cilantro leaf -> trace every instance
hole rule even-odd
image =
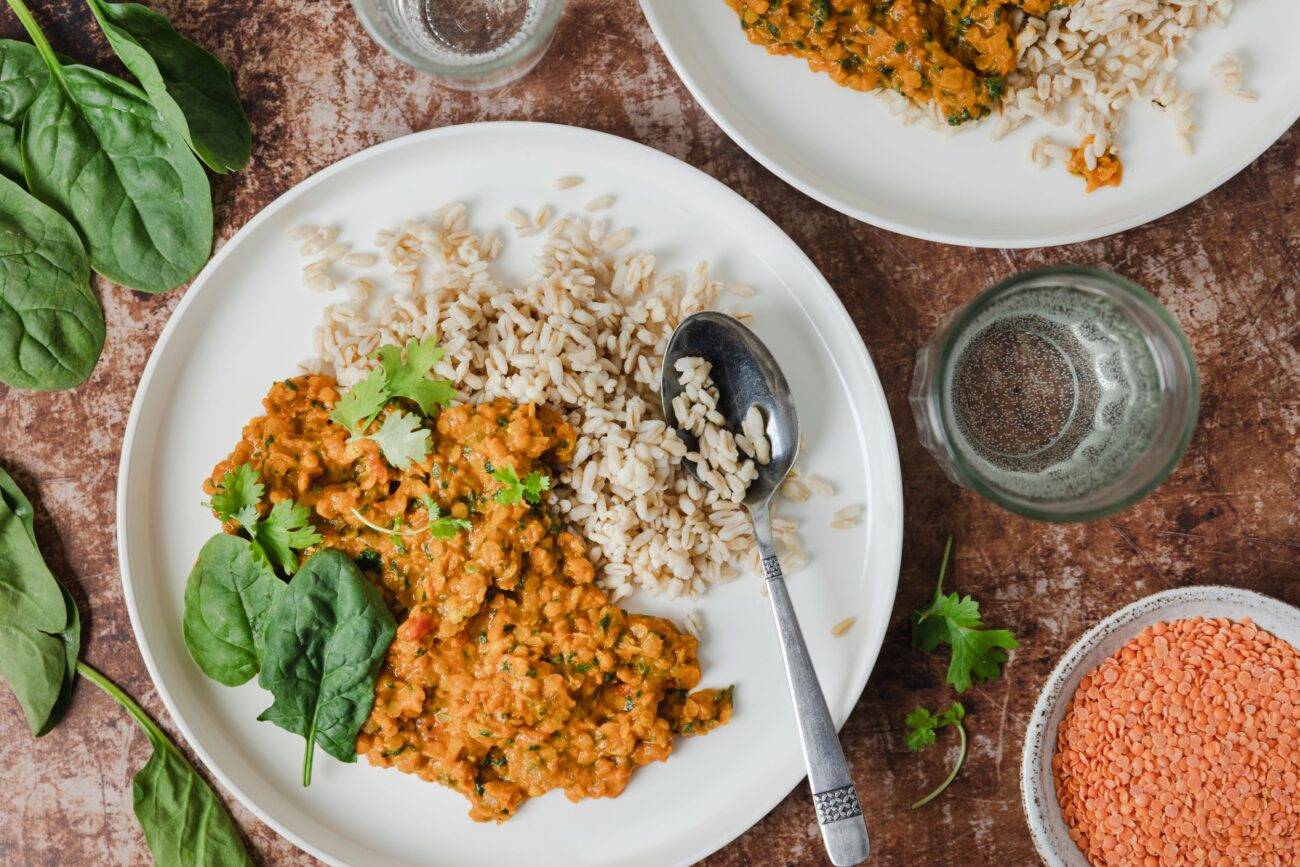
[[[366,430],[392,398],[400,397],[415,401],[425,416],[432,416],[439,406],[447,407],[455,396],[455,388],[450,381],[429,378],[429,374],[444,352],[432,337],[422,341],[412,340],[407,343],[405,362],[402,348],[394,344],[381,347],[374,356],[380,364],[340,398],[331,412],[330,419],[342,425],[355,435]],[[390,460],[399,469],[405,468]]]
[[[540,502],[541,492],[550,488],[551,479],[534,470],[521,480],[512,466],[507,465],[496,469],[490,475],[504,486],[493,495],[498,503],[509,505],[523,500],[529,503],[535,504]]]
[[[282,569],[286,574],[291,575],[298,570],[299,561],[295,552],[320,543],[322,538],[309,523],[310,509],[287,498],[274,504],[266,518],[247,528],[251,533],[254,552],[267,562]]]
[[[455,389],[449,381],[428,378],[434,366],[442,357],[444,350],[437,346],[436,339],[431,337],[422,341],[410,340],[406,347],[406,361],[402,362],[402,349],[395,345],[388,345],[380,348],[376,356],[386,379],[388,393],[394,397],[402,397],[415,401],[425,415],[433,415],[439,406],[448,406],[455,395]]]
[[[337,401],[330,415],[331,420],[346,427],[352,433],[365,430],[386,404],[390,396],[383,370],[373,370],[366,378],[358,382]]]
[[[912,751],[920,751],[935,741],[935,733],[938,718],[932,715],[925,708],[917,707],[906,717],[905,721],[909,729],[906,739],[907,748]]]
[[[982,683],[999,678],[1002,673],[1002,667],[1008,659],[1007,651],[1018,647],[1018,641],[1010,631],[1002,630],[955,629],[951,642],[953,654],[949,670],[948,680],[959,693],[970,687],[971,682]]]
[[[298,560],[295,552],[319,543],[323,539],[309,523],[310,511],[306,506],[297,504],[290,498],[274,504],[265,519],[260,517],[258,507],[265,493],[265,487],[259,480],[260,473],[246,462],[225,474],[210,502],[206,504],[216,512],[223,523],[233,520],[238,522],[250,539],[254,555],[273,568],[277,567],[290,576],[298,569]]]
[[[918,751],[935,742],[938,730],[950,726],[956,726],[960,741],[960,748],[957,761],[947,777],[939,786],[923,798],[912,804],[913,809],[919,808],[932,800],[945,790],[954,780],[962,765],[967,751],[967,737],[962,722],[965,716],[964,706],[959,702],[955,702],[946,710],[937,714],[932,714],[924,708],[918,707],[908,714],[905,721],[909,729],[906,739],[907,747],[913,751]]]
[[[468,532],[472,527],[471,522],[465,519],[460,519],[443,514],[439,505],[426,493],[421,499],[428,512],[428,522],[426,527],[435,538],[446,540],[452,538],[460,532]]]
[[[943,582],[952,547],[951,535],[946,545],[935,593],[928,607],[913,612],[912,643],[927,653],[934,651],[943,642],[953,648],[946,679],[961,694],[974,683],[983,683],[1001,676],[1003,664],[1008,660],[1007,651],[1017,647],[1019,643],[1010,631],[984,629],[978,603],[968,595],[964,597],[955,592],[947,595],[943,594]]]
[[[366,435],[354,435],[354,439],[360,438],[371,439],[379,445],[385,459],[395,468],[404,471],[414,462],[423,461],[428,455],[431,448],[430,431],[420,427],[420,419],[413,413],[404,413],[394,410],[384,420],[381,426],[375,433]]]
[[[207,505],[216,512],[223,523],[236,519],[243,527],[249,527],[258,520],[257,505],[263,496],[265,488],[258,480],[260,473],[245,462],[234,469],[225,473],[218,487],[218,493],[214,494]]]
[[[398,544],[400,537],[419,535],[428,531],[436,538],[444,540],[452,538],[460,532],[470,530],[472,526],[470,521],[444,515],[436,502],[427,493],[420,497],[428,512],[429,519],[425,526],[402,529],[402,516],[394,518],[392,527],[384,527],[369,520],[356,507],[351,510],[354,517],[362,524],[377,532],[388,534]]]

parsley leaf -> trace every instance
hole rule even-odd
[[[429,453],[431,447],[429,431],[420,427],[420,419],[413,413],[404,413],[394,410],[385,419],[379,429],[375,433],[366,435],[354,435],[353,439],[361,438],[370,439],[378,444],[386,461],[397,469],[405,471],[414,462],[423,461]]]
[[[299,562],[295,552],[320,543],[322,538],[309,523],[310,509],[287,498],[275,503],[265,519],[248,528],[253,538],[252,545],[255,555],[259,555],[272,565],[278,565],[286,574],[291,575],[298,570]]]
[[[529,503],[535,504],[540,502],[541,492],[550,488],[551,480],[537,471],[530,472],[524,479],[520,480],[514,468],[508,465],[495,469],[490,475],[504,486],[494,494],[497,503],[508,505],[524,500]]]
[[[207,505],[218,514],[223,524],[234,519],[245,527],[249,527],[258,520],[257,507],[264,493],[264,486],[258,481],[259,473],[250,464],[245,463],[225,473],[218,487],[218,493],[214,494]]]
[[[402,348],[396,345],[385,345],[374,354],[380,365],[339,399],[331,413],[331,419],[354,433],[365,430],[375,419],[388,401],[395,397],[407,398],[417,403],[425,416],[434,414],[439,406],[447,407],[455,396],[455,388],[449,381],[429,378],[432,368],[443,355],[443,350],[437,346],[435,337],[420,341],[412,340],[407,343],[405,362]]]
[[[391,396],[407,398],[416,402],[425,415],[433,415],[439,406],[447,407],[455,395],[455,389],[449,381],[429,378],[429,374],[434,366],[442,357],[444,352],[432,337],[422,341],[411,340],[406,347],[406,361],[402,362],[402,349],[394,344],[381,347],[376,355],[386,379],[387,388]]]
[[[964,597],[955,592],[946,596],[943,592],[943,582],[953,541],[951,535],[947,542],[934,597],[928,606],[913,613],[912,644],[928,653],[932,652],[942,643],[948,644],[952,651],[946,679],[961,694],[973,684],[1001,677],[1003,664],[1007,661],[1007,651],[1017,647],[1019,643],[1010,631],[984,629],[978,603],[968,595]]]
[[[947,777],[939,786],[923,798],[912,804],[913,809],[919,808],[932,800],[945,790],[954,780],[962,765],[967,751],[967,737],[962,723],[965,715],[964,706],[959,702],[955,702],[946,710],[937,714],[932,714],[924,708],[918,707],[907,716],[905,721],[909,729],[906,739],[907,747],[913,751],[918,751],[935,742],[938,730],[950,726],[956,726],[960,741],[960,748],[957,761]]]

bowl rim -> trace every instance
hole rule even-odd
[[[1051,758],[1055,753],[1055,742],[1048,731],[1050,718],[1062,700],[1072,697],[1078,679],[1082,677],[1081,666],[1086,656],[1104,640],[1133,625],[1142,616],[1164,610],[1176,604],[1190,603],[1211,604],[1225,608],[1243,606],[1267,609],[1294,620],[1300,629],[1300,609],[1284,601],[1253,590],[1222,584],[1207,584],[1172,588],[1142,597],[1120,608],[1088,629],[1064,651],[1041,688],[1025,731],[1020,770],[1020,805],[1038,856],[1047,867],[1087,867],[1090,863],[1078,848],[1062,852],[1049,833],[1051,811],[1061,809],[1053,796],[1047,804],[1037,797],[1037,784],[1050,769]]]

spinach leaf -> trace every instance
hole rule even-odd
[[[97,671],[84,663],[77,663],[78,671],[121,705],[145,732],[152,746],[152,756],[133,780],[134,810],[156,865],[160,867],[189,867],[194,864],[209,867],[252,867],[253,863],[247,854],[236,827],[217,796],[166,735],[131,698]]]
[[[11,479],[0,493],[0,624],[53,634],[61,632],[67,625],[67,611],[56,580],[47,567],[19,510],[29,510],[30,506],[25,497],[20,502],[14,503],[9,487]]]
[[[69,221],[0,174],[0,380],[16,388],[50,390],[70,388],[86,380],[103,350],[106,331],[102,309],[89,284],[90,268],[81,242]]]
[[[20,145],[20,138],[23,118],[30,105],[48,83],[49,72],[38,51],[30,44],[13,40],[0,40],[0,173],[16,181],[22,181],[23,175]]]
[[[80,638],[81,626],[78,607],[64,584],[55,578],[67,613],[67,624],[58,636],[62,644],[65,662],[59,695],[44,725],[34,734],[38,737],[48,733],[62,718],[70,701],[76,677],[75,667],[80,650]],[[0,500],[5,500],[12,511],[21,520],[33,547],[39,553],[34,527],[34,508],[14,479],[0,466]]]
[[[60,721],[70,700],[75,678],[75,666],[80,647],[80,623],[78,609],[69,593],[48,569],[39,550],[34,532],[33,507],[11,476],[0,467],[0,677],[8,683],[23,710],[34,736],[43,736]]]
[[[254,556],[251,542],[241,537],[219,532],[203,546],[196,564],[188,579],[184,596],[183,634],[186,646],[193,660],[208,677],[229,686],[245,683],[260,670],[263,653],[263,632],[267,615],[275,598],[287,590],[265,561]]]
[[[114,50],[139,82],[156,108],[186,139],[194,151],[213,171],[224,173],[244,168],[250,156],[251,136],[248,121],[233,87],[229,71],[215,56],[176,33],[166,18],[141,5],[133,3],[107,3],[102,0],[86,0]]]
[[[57,635],[7,624],[0,624],[0,676],[9,686],[23,711],[33,735],[40,736],[58,722],[66,670],[65,647]]]
[[[374,687],[380,665],[397,627],[377,590],[367,581],[350,558],[337,550],[325,549],[312,556],[273,603],[265,629],[265,653],[259,684],[274,695],[274,704],[258,717],[306,738],[302,785],[310,786],[314,749],[317,744],[341,762],[356,762],[356,738],[374,703]]]
[[[22,0],[7,0],[34,41],[51,74],[49,83],[28,109],[21,137],[25,177],[33,194],[72,220],[85,240],[93,269],[125,287],[151,292],[163,292],[193,278],[211,253],[213,225],[210,189],[206,175],[179,132],[166,122],[140,90],[110,75],[79,65],[62,66]]]

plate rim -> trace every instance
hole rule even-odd
[[[875,641],[864,642],[854,664],[862,669],[848,692],[854,698],[837,729],[841,730],[859,701],[880,656],[898,587],[902,554],[904,501],[897,439],[885,389],[858,327],[829,282],[804,251],[783,228],[733,188],[686,161],[635,140],[589,128],[547,122],[510,120],[456,124],[409,133],[366,147],[304,177],[256,213],[219,248],[192,282],[162,328],[138,381],[121,442],[116,491],[116,551],[123,594],[136,646],[156,691],[173,724],[190,749],[225,792],[275,832],[301,850],[331,865],[347,864],[304,840],[267,812],[225,773],[195,738],[161,677],[137,608],[131,556],[128,549],[128,512],[120,506],[127,502],[134,475],[141,475],[133,460],[146,396],[163,354],[171,342],[186,311],[239,244],[280,211],[334,176],[396,148],[419,146],[424,141],[499,131],[513,135],[534,130],[592,140],[641,153],[641,157],[669,163],[694,175],[739,207],[770,224],[787,239],[798,264],[816,277],[813,288],[821,290],[834,317],[853,334],[851,359],[830,356],[838,363],[857,363],[876,388],[873,398],[882,416],[880,428],[887,445],[880,469],[893,477],[891,494],[898,507],[892,537],[886,539],[893,553],[882,624]],[[694,863],[738,839],[775,808],[807,775],[802,773],[752,815],[743,829],[722,840],[709,839],[682,863]]]
[[[1062,854],[1050,835],[1048,814],[1052,805],[1041,804],[1035,795],[1043,772],[1050,764],[1050,757],[1043,748],[1043,737],[1048,737],[1047,745],[1051,747],[1051,732],[1044,732],[1058,703],[1067,698],[1065,687],[1088,654],[1109,637],[1128,627],[1145,614],[1161,612],[1176,604],[1225,604],[1251,606],[1294,618],[1300,627],[1300,609],[1283,600],[1251,589],[1223,584],[1205,584],[1170,588],[1147,595],[1124,605],[1089,628],[1062,653],[1040,690],[1025,730],[1025,740],[1022,748],[1019,779],[1021,812],[1025,819],[1038,857],[1050,867],[1071,867],[1088,863],[1076,850]]]
[[[988,235],[952,233],[919,228],[854,205],[807,179],[772,156],[760,145],[741,132],[717,106],[697,80],[688,73],[680,57],[665,36],[665,29],[658,13],[658,4],[670,0],[639,0],[642,11],[654,34],[656,41],[680,80],[698,103],[729,138],[771,173],[809,197],[840,213],[875,227],[913,238],[963,247],[991,249],[1041,249],[1101,239],[1159,220],[1207,196],[1248,167],[1285,135],[1300,118],[1300,99],[1296,100],[1294,114],[1276,130],[1270,129],[1268,139],[1262,147],[1245,149],[1240,160],[1230,162],[1203,186],[1198,183],[1190,194],[1179,193],[1160,203],[1154,211],[1141,211],[1135,216],[1112,220],[1091,229],[1015,239]]]

